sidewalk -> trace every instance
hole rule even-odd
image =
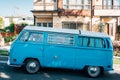
[[[113,64],[113,68],[116,70],[120,70],[120,64]]]
[[[10,51],[10,46],[2,46],[4,47],[0,47],[0,50],[3,50]]]

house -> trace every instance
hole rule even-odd
[[[34,18],[34,25],[47,27],[60,28],[77,29],[89,31],[100,31],[102,28],[102,32],[103,31],[109,35],[110,35],[111,39],[114,40],[118,38],[118,24],[119,20],[118,18],[120,15],[120,4],[118,4],[118,0],[34,0],[34,9],[32,11]],[[101,24],[102,26],[102,27],[100,26]]]
[[[120,5],[119,0],[92,0],[94,1],[92,6],[94,7],[94,14],[95,18],[98,17],[99,17],[100,21],[105,23],[105,28],[104,32],[106,32],[109,36],[110,34],[111,39],[114,40],[118,40],[119,36],[119,35],[118,31],[119,33],[118,25],[120,25],[119,22],[119,18],[118,18],[120,15]]]

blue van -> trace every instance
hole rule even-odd
[[[24,66],[27,72],[30,73],[35,73],[43,67],[58,68],[72,69],[81,70],[85,70],[86,73],[91,77],[97,77],[104,71],[109,71],[113,70],[113,48],[111,40],[108,35],[107,35],[103,33],[86,31],[76,30],[64,29],[50,28],[40,27],[30,26],[26,26],[21,32],[16,40],[12,43],[10,51],[10,57],[8,63],[10,65],[18,67]]]

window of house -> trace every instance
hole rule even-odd
[[[28,41],[37,42],[42,42],[43,40],[43,34],[33,33],[32,32],[28,40]]]
[[[56,2],[56,0],[51,0],[51,2]]]
[[[64,24],[63,22],[63,28],[68,29],[77,29],[76,23],[69,23],[65,22]]]
[[[45,0],[46,3],[55,2],[58,0]]]
[[[63,0],[63,8],[66,9],[90,9],[90,1],[92,0]]]
[[[47,23],[43,23],[43,27],[47,27]]]
[[[114,3],[113,5],[113,0],[103,0],[103,4],[105,9],[113,9],[114,5],[113,7]],[[117,5],[116,3],[115,5]]]
[[[67,35],[55,34],[50,34],[49,33],[47,42],[50,44],[57,44],[70,45],[74,45],[74,37],[72,36]]]
[[[53,23],[49,22],[45,22],[41,23],[39,22],[38,21],[37,26],[42,27],[53,27]]]
[[[89,24],[86,24],[78,22],[62,22],[62,28],[69,29],[74,29],[85,30],[89,30]]]
[[[54,25],[52,23],[48,23],[48,26],[51,27]]]
[[[41,2],[43,0],[37,0],[37,2]]]
[[[41,23],[37,23],[37,26],[42,26],[42,24]]]

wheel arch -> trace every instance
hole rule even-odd
[[[23,62],[23,65],[25,65],[26,61],[31,60],[35,60],[39,62],[40,68],[41,66],[40,62],[38,58],[33,58],[27,57],[29,58],[25,58]]]
[[[93,65],[86,65],[83,67],[83,71],[84,70],[88,67]],[[100,67],[102,71],[104,71],[104,67],[102,66],[97,66]]]
[[[89,66],[90,66],[92,65],[88,65],[84,66],[83,70],[87,76],[94,78],[98,77],[103,74],[104,70],[104,67],[100,66],[96,66],[94,67],[99,67],[100,69],[100,74],[95,77],[94,76],[90,76],[87,70]]]

